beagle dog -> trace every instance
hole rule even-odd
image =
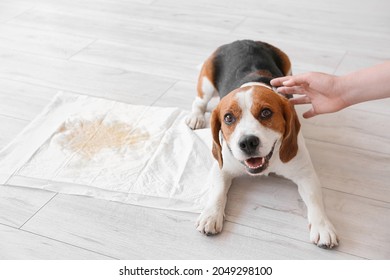
[[[338,240],[334,227],[327,217],[324,208],[320,183],[313,166],[300,129],[300,125],[296,112],[286,97],[278,94],[270,85],[270,81],[274,78],[291,74],[289,57],[276,47],[263,42],[247,40],[241,40],[219,47],[204,63],[201,70],[197,87],[198,95],[193,103],[192,112],[186,121],[188,126],[193,129],[203,128],[205,124],[205,113],[207,105],[214,93],[218,93],[221,99],[218,105],[213,111],[211,117],[211,129],[213,140],[212,153],[216,161],[212,169],[212,179],[208,201],[197,222],[197,230],[207,235],[217,234],[223,230],[224,212],[228,194],[233,178],[246,174],[254,176],[275,173],[291,180],[297,184],[299,192],[307,207],[307,212],[310,231],[310,240],[321,248],[331,248],[338,245]]]

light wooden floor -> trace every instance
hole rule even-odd
[[[161,106],[176,106],[189,110],[195,91],[198,65],[219,45],[237,39],[247,38],[266,41],[279,47],[289,54],[293,64],[293,72],[319,71],[341,74],[390,59],[390,2],[386,0],[275,1],[271,0],[200,0],[196,1],[158,0],[0,0],[0,149],[13,139],[44,107],[59,90],[118,100],[128,103]],[[14,186],[0,186],[0,259],[217,259],[390,259],[390,99],[361,104],[337,113],[302,121],[304,134],[316,168],[323,183],[326,208],[339,233],[341,244],[336,250],[322,250],[309,243],[305,208],[294,185],[289,181],[277,178],[262,178],[257,185],[249,178],[238,179],[230,192],[224,233],[214,237],[206,237],[195,231],[196,214],[151,209],[78,196],[66,195]]]

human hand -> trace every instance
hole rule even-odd
[[[343,100],[343,92],[340,86],[340,82],[337,76],[315,72],[311,72],[294,76],[287,76],[271,80],[271,86],[277,87],[277,91],[284,94],[295,94],[299,95],[289,100],[293,104],[312,104],[312,108],[303,114],[303,118],[309,118],[319,114],[335,112],[347,107],[345,100]]]

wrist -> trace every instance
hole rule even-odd
[[[335,76],[334,81],[333,87],[334,95],[338,97],[339,109],[340,110],[350,106],[354,104],[351,92],[353,91],[353,86],[351,86],[350,76],[349,78],[347,74],[343,76]]]

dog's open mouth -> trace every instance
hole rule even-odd
[[[246,160],[242,162],[245,166],[248,173],[253,174],[258,174],[262,172],[267,168],[269,164],[269,160],[270,160],[273,154],[274,149],[276,142],[275,142],[270,152],[267,156],[263,157],[253,157]]]

